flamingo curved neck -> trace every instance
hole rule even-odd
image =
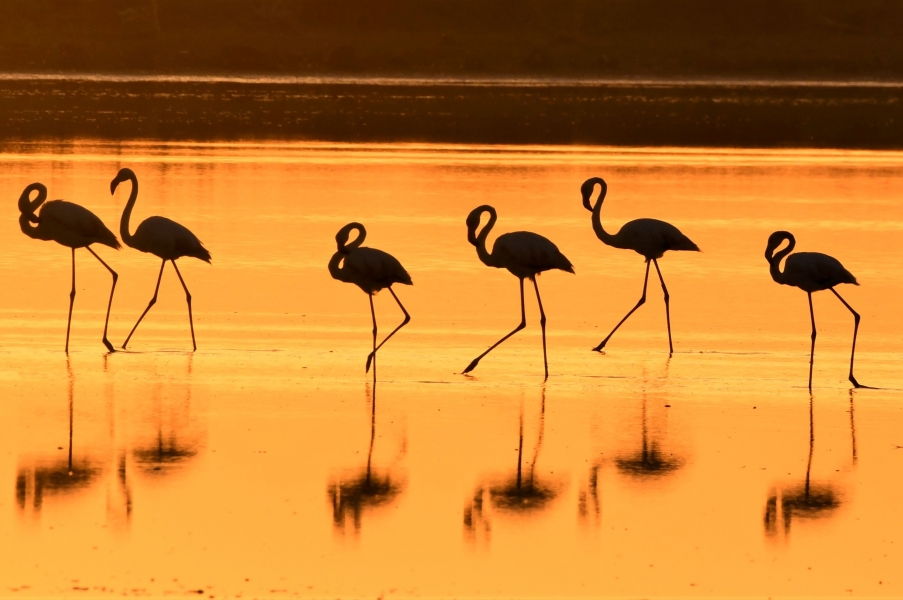
[[[133,247],[133,237],[129,232],[129,222],[132,211],[137,199],[138,191],[138,183],[137,178],[133,173],[129,173],[126,178],[131,182],[132,188],[125,208],[121,216],[120,229],[120,235],[124,243]]]
[[[779,252],[770,254],[766,256],[770,266],[770,273],[774,281],[781,284],[785,283],[785,275],[780,269],[780,265],[783,259],[792,252],[796,242],[791,238],[787,239],[789,243],[787,247]]]
[[[592,221],[593,229],[598,238],[605,244],[615,246],[615,237],[607,232],[604,228],[601,222],[601,209],[604,201],[605,193],[604,187],[592,209]]]
[[[341,229],[336,236],[338,254],[347,254],[361,246],[366,236],[366,230],[362,224],[358,223],[350,223]],[[348,238],[351,231],[357,231],[358,235],[354,240],[348,242]]]
[[[475,240],[475,245],[479,259],[488,266],[496,267],[497,265],[492,255],[487,251],[486,242],[490,231],[497,221],[497,214],[495,210],[490,207],[483,211],[489,213],[490,217],[488,222],[480,231]]]
[[[35,239],[44,239],[40,234],[40,220],[34,214],[35,210],[45,202],[47,197],[47,190],[45,186],[39,183],[33,183],[25,188],[19,199],[18,206],[20,213],[19,222],[20,228],[24,234]],[[38,191],[38,195],[34,201],[30,200],[32,191]]]
[[[335,280],[344,281],[344,264],[340,265],[346,257],[348,253],[336,252],[331,258],[328,264],[329,273]]]

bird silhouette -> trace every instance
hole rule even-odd
[[[397,332],[410,321],[410,316],[391,287],[396,283],[408,285],[413,284],[410,276],[398,260],[389,254],[375,248],[361,247],[366,235],[366,228],[361,223],[353,222],[341,228],[336,235],[337,251],[329,261],[328,268],[332,278],[343,282],[355,284],[368,294],[373,325],[373,349],[367,358],[365,370],[369,371],[372,361],[374,369],[374,382],[376,378],[376,352]],[[404,314],[404,320],[377,346],[377,326],[373,301],[373,295],[387,288]],[[358,235],[353,241],[348,242],[351,231],[357,231]]]
[[[812,326],[810,356],[809,382],[808,387],[811,393],[815,341],[817,336],[812,299],[813,292],[829,289],[854,316],[854,328],[849,375],[849,379],[855,388],[866,387],[858,383],[853,373],[856,340],[861,317],[839,294],[833,287],[839,284],[846,283],[859,285],[856,279],[837,259],[821,253],[801,252],[788,256],[795,247],[795,238],[791,233],[784,231],[776,231],[769,236],[765,257],[769,264],[771,276],[776,283],[797,287],[807,292]],[[789,245],[781,251],[774,252],[785,240]],[[780,263],[787,256],[783,273],[780,269]]]
[[[699,247],[672,225],[663,221],[645,218],[633,220],[623,225],[619,231],[613,235],[605,231],[601,223],[601,208],[607,192],[607,183],[601,178],[595,177],[587,180],[582,184],[581,189],[584,207],[592,213],[593,228],[598,238],[605,244],[616,248],[633,250],[646,258],[646,267],[643,290],[640,300],[622,319],[601,343],[592,350],[600,352],[618,329],[637,309],[645,303],[650,262],[655,265],[664,295],[669,342],[669,353],[673,354],[673,347],[670,323],[669,293],[657,262],[667,250],[699,251]],[[594,205],[589,201],[597,184],[602,188]]]
[[[75,280],[75,249],[85,248],[111,273],[113,280],[108,304],[102,341],[110,352],[116,351],[107,338],[108,323],[113,296],[118,278],[118,274],[98,256],[89,245],[96,243],[102,244],[118,250],[121,246],[116,237],[94,213],[76,204],[61,200],[53,200],[45,203],[47,196],[47,189],[42,183],[33,183],[26,187],[19,199],[18,206],[20,213],[19,221],[22,232],[31,238],[48,241],[54,241],[72,249],[72,284],[68,317],[65,350],[68,355],[68,349],[73,305],[76,293]],[[35,191],[39,192],[35,200],[31,200],[31,194]],[[36,217],[35,211],[39,206],[41,210]]]
[[[197,258],[210,264],[211,255],[194,234],[183,226],[165,217],[151,216],[140,223],[133,236],[129,231],[129,220],[138,195],[138,182],[135,174],[130,168],[122,168],[111,182],[111,194],[114,194],[119,184],[128,180],[132,185],[131,192],[121,218],[120,227],[120,234],[125,244],[140,251],[153,254],[162,259],[161,267],[153,297],[124,342],[121,348],[125,349],[128,343],[141,321],[156,302],[163,271],[167,261],[171,262],[185,291],[188,308],[193,350],[196,350],[191,301],[192,297],[183,279],[175,261],[184,256]]]
[[[538,274],[553,269],[558,269],[571,273],[575,273],[572,264],[559,250],[556,245],[546,238],[535,233],[522,231],[508,233],[500,235],[493,245],[492,253],[487,252],[486,241],[490,231],[497,220],[497,212],[492,206],[482,205],[471,211],[466,220],[468,231],[468,241],[476,247],[479,259],[487,266],[506,269],[520,280],[521,322],[515,329],[506,335],[473,360],[462,373],[466,374],[475,369],[481,359],[503,342],[526,326],[524,292],[524,279],[528,278],[533,282],[539,307],[542,335],[545,379],[548,379],[548,371],[545,328],[546,320],[536,280]],[[486,225],[477,233],[483,213],[489,213],[490,217]]]

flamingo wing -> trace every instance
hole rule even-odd
[[[648,258],[661,258],[664,253],[669,250],[699,251],[699,247],[686,236],[677,228],[669,223],[655,219],[642,218],[634,220],[625,224],[615,236],[618,248],[631,249]]]
[[[791,255],[787,258],[784,271],[784,277],[789,284],[810,292],[828,289],[842,283],[847,283],[859,285],[854,275],[844,268],[838,260],[831,256],[815,252],[800,252]]]
[[[88,246],[93,243],[99,243],[118,250],[121,246],[117,238],[93,212],[79,205],[61,200],[54,200],[44,204],[39,212],[40,228],[45,229],[49,238],[63,245],[75,248]]]
[[[542,236],[531,232],[520,231],[503,234],[496,239],[493,247],[492,256],[502,268],[506,268],[518,277],[529,277],[546,270],[557,269],[572,273],[574,272],[572,264],[560,251],[554,243]]]
[[[374,248],[360,247],[349,253],[345,259],[343,269],[347,281],[355,283],[368,293],[372,293],[396,283],[412,285],[412,278],[397,259],[388,253]]]
[[[153,216],[146,219],[138,226],[133,237],[133,246],[140,251],[151,253],[165,260],[175,260],[185,256],[194,257],[209,263],[211,256],[209,252],[192,232],[180,224],[167,218],[159,216]]]

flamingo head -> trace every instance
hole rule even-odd
[[[23,216],[27,216],[28,220],[35,223],[39,222],[38,218],[33,214],[46,199],[47,195],[47,189],[43,184],[35,182],[31,184],[24,189],[18,202],[18,208]],[[35,191],[39,192],[35,200],[31,200],[31,194]]]
[[[134,183],[137,179],[135,173],[131,169],[127,168],[122,168],[117,174],[115,178],[112,180],[110,185],[111,195],[114,194],[119,184],[127,180],[132,180]]]
[[[337,248],[339,253],[346,253],[360,246],[363,242],[366,235],[366,231],[363,225],[356,222],[352,222],[341,228],[336,235]],[[355,230],[360,234],[349,244],[350,233]]]
[[[784,231],[776,231],[769,236],[767,246],[765,252],[765,257],[767,261],[771,262],[773,258],[775,251],[780,245],[786,241],[790,245],[781,253],[785,254],[789,253],[795,245],[795,238],[790,232]]]
[[[466,223],[468,230],[468,241],[474,245],[478,245],[476,231],[480,224],[482,215],[485,212],[489,212],[493,217],[496,213],[494,208],[488,205],[481,205],[471,211],[466,218]]]
[[[592,212],[594,208],[590,201],[591,197],[596,185],[599,184],[601,188],[601,192],[599,196],[600,203],[606,195],[607,191],[607,184],[602,178],[594,177],[586,180],[581,186],[581,192],[584,206],[587,210]]]

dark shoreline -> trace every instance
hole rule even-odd
[[[903,149],[903,101],[900,87],[851,83],[833,87],[799,82],[775,85],[688,83],[677,85],[622,82],[593,85],[473,85],[440,82],[427,85],[384,83],[291,83],[216,81],[128,81],[12,78],[0,80],[0,142],[5,146],[24,141],[81,139],[186,141],[293,140],[348,142],[420,142],[502,144],[584,144],[589,145],[880,149]]]

